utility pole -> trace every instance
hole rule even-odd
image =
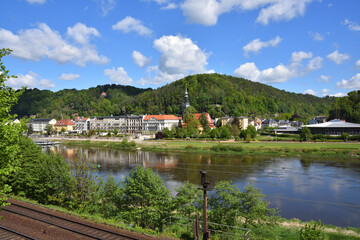
[[[210,238],[210,231],[208,231],[207,220],[207,188],[210,184],[210,182],[208,181],[206,181],[206,176],[207,172],[206,170],[202,170],[200,171],[201,175],[201,184],[203,187],[204,195],[203,212],[203,240],[209,240]]]

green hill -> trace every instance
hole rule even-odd
[[[36,114],[40,117],[49,117],[56,118],[73,116],[77,114],[81,116],[97,116],[131,114],[181,114],[181,108],[184,98],[185,87],[187,85],[191,104],[198,112],[209,112],[212,117],[219,117],[227,115],[238,116],[243,115],[264,117],[278,113],[285,113],[296,114],[302,117],[308,117],[318,115],[327,115],[335,100],[333,97],[320,98],[315,96],[292,93],[277,89],[267,85],[235,77],[217,74],[200,74],[190,76],[154,90],[150,89],[141,89],[129,86],[111,85],[99,86],[85,90],[66,89],[54,93],[48,90],[26,90],[19,100],[18,104],[13,108],[13,112],[22,117]],[[102,91],[106,92],[107,98],[99,97]]]

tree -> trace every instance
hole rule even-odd
[[[45,130],[47,135],[52,135],[54,132],[54,128],[52,124],[48,124],[47,126],[46,124]]]
[[[150,168],[146,169],[139,165],[138,165],[135,170],[131,170],[130,174],[126,176],[122,184],[122,199],[118,204],[118,208],[124,210],[123,215],[125,219],[142,227],[149,228],[162,227],[161,220],[169,216],[170,212],[170,205],[169,205],[171,197],[169,189],[167,189],[163,181],[158,174],[154,173]]]
[[[185,136],[186,132],[184,128],[178,127],[177,130],[177,137],[179,138],[183,138]]]
[[[12,119],[16,118],[16,115],[10,115],[10,111],[12,106],[16,104],[19,97],[23,91],[16,91],[9,87],[5,85],[6,81],[11,78],[15,78],[15,76],[9,76],[8,74],[9,72],[3,64],[2,59],[5,56],[11,53],[11,49],[0,49],[0,118],[0,197],[0,207],[4,206],[4,202],[5,198],[1,197],[5,194],[11,191],[11,187],[4,182],[7,176],[16,172],[16,167],[19,160],[19,156],[20,148],[19,144],[22,133],[24,129],[24,123],[20,124],[11,124]]]
[[[209,123],[206,113],[202,113],[199,118],[199,121],[204,130],[207,128],[209,128]]]
[[[212,210],[209,214],[209,221],[231,226],[235,226],[243,224],[244,228],[250,225],[260,225],[264,222],[269,222],[273,216],[277,214],[277,210],[268,208],[269,203],[262,199],[266,196],[262,194],[259,189],[255,189],[251,183],[245,187],[243,191],[242,191],[236,186],[227,181],[221,181],[216,184],[215,189],[215,194],[210,195],[209,200],[209,206]],[[240,218],[244,221],[239,221]]]
[[[66,131],[64,127],[61,128],[61,132],[63,135]]]
[[[310,141],[308,140],[312,139],[312,135],[310,129],[307,127],[303,127],[300,134],[300,141]]]
[[[33,125],[31,124],[29,124],[27,134],[29,135],[33,134]]]
[[[39,202],[39,203],[46,204],[53,203],[62,205],[66,199],[70,198],[73,182],[73,178],[70,173],[68,165],[64,158],[59,155],[51,154],[44,154],[39,146],[33,143],[31,139],[23,136],[20,141],[21,156],[19,164],[20,169],[7,178],[7,183],[12,186],[13,192],[14,193]]]
[[[118,129],[116,127],[113,131],[115,137],[118,133]]]
[[[187,218],[191,218],[192,215],[196,213],[200,213],[201,209],[202,199],[202,191],[195,185],[188,182],[183,183],[178,189],[176,189],[177,193],[173,201],[174,206],[175,210],[183,216]]]
[[[73,158],[69,158],[69,164],[71,172],[75,179],[75,197],[76,203],[82,205],[86,205],[86,201],[89,201],[91,197],[90,193],[95,184],[95,174],[96,168],[93,166],[85,155],[79,152],[76,152]]]
[[[253,137],[253,139],[257,136],[257,132],[256,129],[253,125],[249,125],[247,128],[247,131],[250,135],[252,139]]]
[[[168,138],[173,137],[171,135],[171,131],[166,127],[165,127],[162,132],[164,137],[164,138]]]
[[[219,130],[220,132],[220,138],[226,139],[230,139],[231,138],[231,134],[228,128],[228,126],[222,126],[222,128],[221,126]]]

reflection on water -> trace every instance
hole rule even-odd
[[[109,149],[90,149],[66,147],[61,145],[52,147],[49,151],[58,152],[66,158],[71,158],[77,151],[81,151],[93,164],[100,164],[99,174],[103,176],[112,175],[117,179],[122,179],[138,164],[151,168],[159,174],[174,194],[176,188],[186,181],[196,184],[200,181],[200,170],[207,169],[210,176],[214,177],[216,181],[229,180],[242,188],[252,180],[257,188],[261,188],[271,206],[279,208],[283,217],[290,218],[298,218],[305,221],[321,219],[323,223],[341,226],[360,227],[360,159],[343,161],[325,160],[315,160],[308,158],[282,158],[246,156],[237,156],[202,154],[176,153],[131,152]]]

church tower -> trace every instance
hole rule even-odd
[[[187,86],[185,90],[184,102],[181,109],[182,110],[182,114],[184,114],[184,113],[186,109],[186,108],[190,106],[188,93],[187,88]]]

